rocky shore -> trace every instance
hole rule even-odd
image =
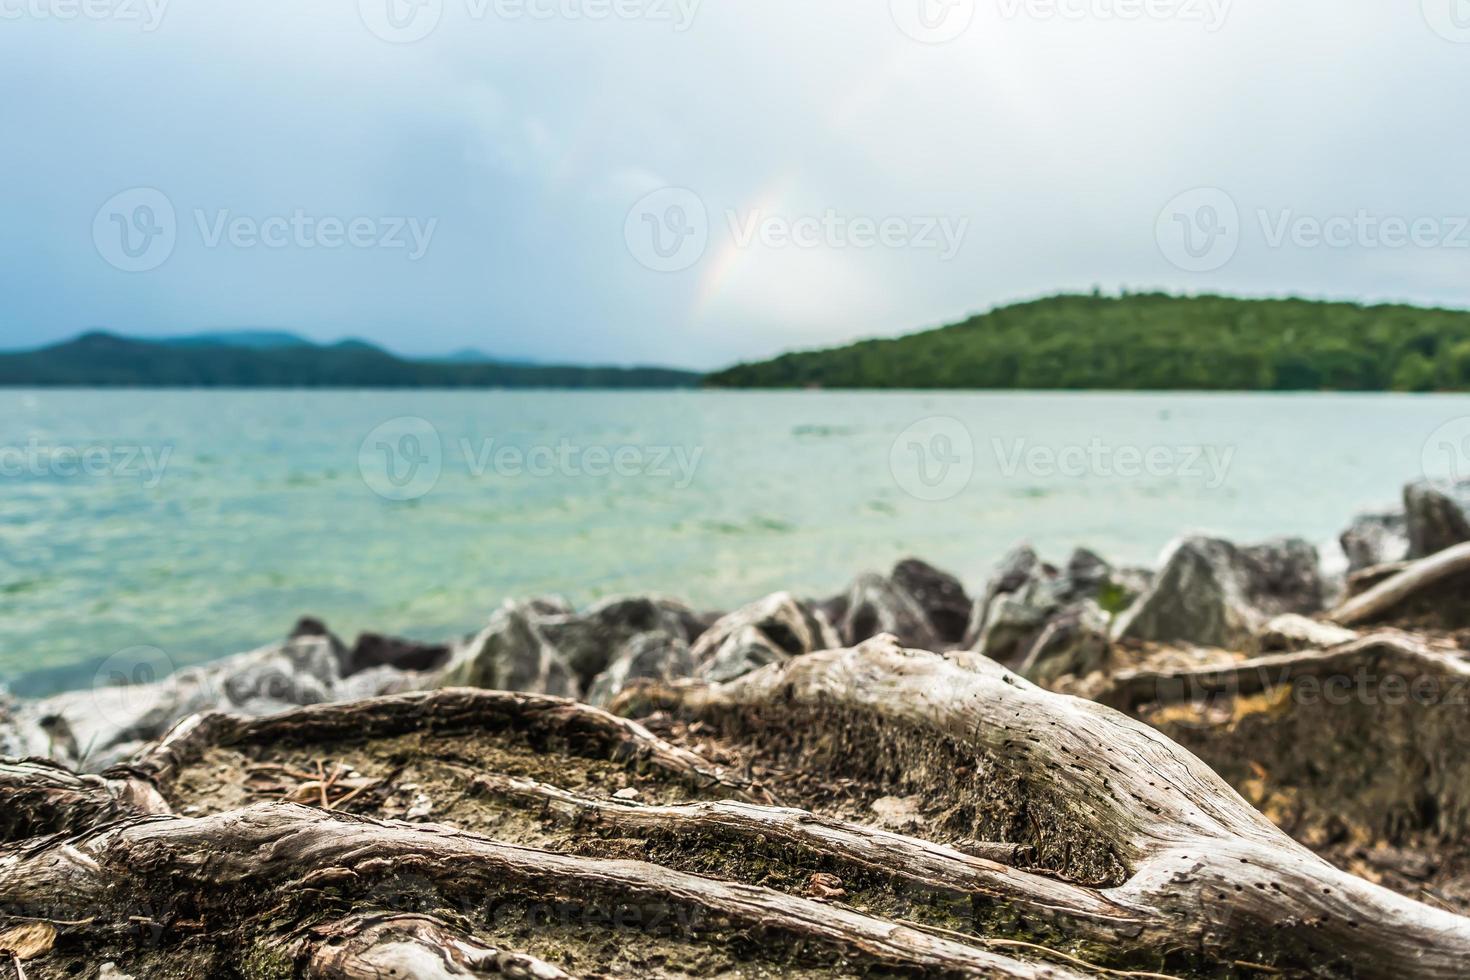
[[[1401,510],[1358,516],[1340,535],[1347,571],[1326,571],[1314,545],[1296,538],[1244,544],[1194,535],[1172,542],[1155,569],[1121,567],[1082,547],[1056,562],[1020,545],[975,589],[916,558],[858,576],[843,593],[820,599],[779,592],[722,613],[658,595],[617,597],[577,610],[554,596],[506,601],[478,632],[446,646],[366,633],[349,644],[307,617],[280,643],[157,680],[0,704],[0,943],[31,976],[191,976],[194,968],[241,976],[380,976],[390,966],[414,976],[959,975],[1462,976],[1470,931],[1470,511],[1470,486],[1407,485]],[[312,905],[266,915],[230,889],[254,875],[247,849],[207,872],[188,857],[218,847],[222,834],[273,851],[257,887]],[[575,921],[528,927],[534,897],[549,894]],[[470,893],[503,896],[506,922],[462,903]],[[120,897],[116,875],[144,861],[138,892]],[[84,855],[61,884],[53,862],[60,846]],[[448,826],[473,836],[461,849],[421,835]],[[654,909],[703,919],[648,929]],[[234,895],[224,906],[193,894],[208,886]],[[144,943],[126,923],[140,917],[154,933]],[[479,869],[469,882],[449,870],[457,860]],[[600,917],[622,910],[635,924],[621,929]],[[326,854],[357,834],[353,856]],[[759,952],[746,941],[757,934],[779,937]]]

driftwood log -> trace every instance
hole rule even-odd
[[[1470,542],[1465,542],[1406,565],[1403,569],[1380,582],[1361,594],[1350,598],[1329,614],[1330,619],[1347,627],[1379,619],[1415,597],[1453,578],[1470,573]]]
[[[1470,955],[1470,920],[1412,900],[1337,869],[1277,829],[1204,763],[1154,729],[1103,704],[1045,692],[980,656],[904,650],[883,636],[852,650],[814,653],[722,685],[645,689],[624,703],[661,707],[790,772],[817,773],[924,800],[936,817],[916,835],[777,803],[782,792],[627,719],[555,698],[457,689],[306,708],[260,720],[213,714],[189,719],[130,766],[87,778],[33,760],[0,767],[0,950],[10,933],[39,923],[54,932],[54,949],[13,957],[26,977],[95,976],[104,958],[140,978],[205,975],[359,977],[650,975],[1218,976],[1465,977]],[[542,827],[534,847],[446,824],[416,823],[278,801],[209,812],[180,788],[240,754],[385,743],[418,732],[461,741],[507,737],[569,779],[584,758],[639,770],[673,793],[653,804],[463,763],[462,794]],[[668,946],[635,972],[618,965],[619,948],[649,941]],[[537,930],[506,928],[533,907],[572,914]],[[900,894],[946,910],[944,919],[894,902]],[[607,856],[635,841],[639,860]]]

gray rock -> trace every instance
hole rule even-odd
[[[1403,511],[1359,515],[1339,537],[1339,542],[1347,559],[1349,573],[1378,565],[1401,561],[1409,556],[1408,524]]]
[[[771,595],[720,618],[698,638],[691,651],[698,676],[713,682],[728,681],[771,663],[779,663],[799,655],[840,646],[840,639],[823,613],[782,591]]]
[[[1045,686],[1068,674],[1081,678],[1105,666],[1111,646],[1108,615],[1093,600],[1088,599],[1069,607],[1049,620],[1037,640],[1033,643],[1018,672],[1033,683]]]
[[[706,680],[715,683],[730,681],[765,666],[789,660],[794,655],[770,641],[768,636],[753,626],[745,625],[728,634],[722,642],[704,652],[704,657],[696,664],[696,672]]]
[[[487,627],[457,648],[447,669],[437,680],[438,687],[463,686],[577,697],[578,684],[570,664],[542,630],[543,617],[532,603],[507,602],[491,616]]]
[[[448,662],[452,652],[449,646],[441,644],[429,644],[370,632],[360,634],[351,651],[346,654],[343,671],[344,675],[351,676],[365,670],[385,666],[412,671],[431,671],[444,667]]]
[[[1321,610],[1325,592],[1315,547],[1300,539],[1283,539],[1243,548],[1218,538],[1188,537],[1178,540],[1167,549],[1164,566],[1148,591],[1113,622],[1113,639],[1191,644],[1238,650],[1254,649],[1256,635],[1270,618],[1285,613],[1309,614]]]
[[[1041,566],[1035,576],[1015,591],[995,594],[984,612],[980,633],[971,649],[1008,666],[1015,666],[1045,629],[1048,622],[1064,610],[1065,581],[1051,569]]]
[[[304,620],[285,642],[242,653],[204,666],[183,668],[151,683],[97,684],[90,690],[73,691],[21,705],[14,712],[15,728],[33,754],[47,755],[71,766],[95,770],[122,759],[143,744],[163,736],[175,723],[199,711],[218,710],[260,716],[304,705],[375,695],[402,686],[403,673],[386,667],[349,684],[342,675],[343,646],[334,636]]]
[[[617,651],[607,669],[597,676],[590,686],[586,700],[593,705],[605,705],[632,682],[639,680],[654,680],[666,683],[693,676],[695,664],[688,645],[684,638],[661,631],[639,634],[628,641]]]
[[[24,703],[9,693],[8,689],[0,685],[0,757],[21,758],[32,756],[61,758],[61,754],[50,746],[53,738],[42,724],[43,719],[25,709]],[[76,753],[72,751],[68,757],[74,758]]]
[[[1080,547],[1075,549],[1070,557],[1063,573],[1066,583],[1063,596],[1069,601],[1097,595],[1110,579],[1112,569],[1109,563],[1090,549]]]
[[[557,648],[584,688],[598,675],[605,671],[620,648],[635,636],[650,632],[664,632],[692,643],[709,623],[683,603],[663,596],[630,596],[604,599],[579,614],[568,610],[553,615],[537,616],[538,626],[547,639]]]
[[[840,609],[840,618],[833,620],[841,645],[854,646],[880,633],[893,634],[904,647],[934,651],[943,649],[943,645],[924,608],[914,596],[891,580],[875,573],[864,573],[854,581],[840,603],[829,603],[826,608],[830,610]]]
[[[339,639],[331,631],[323,621],[313,616],[304,616],[299,618],[288,635],[288,639],[294,639],[307,637],[322,638],[331,642],[335,650],[342,652],[345,648]]]
[[[564,597],[552,595],[546,595],[529,598],[522,603],[525,607],[539,617],[548,617],[575,614],[575,609]]]
[[[1035,582],[1055,578],[1058,573],[1055,568],[1045,564],[1031,547],[1023,544],[1005,555],[997,565],[986,585],[985,593],[973,602],[971,614],[962,643],[966,649],[978,650],[993,609],[999,614],[1005,607],[997,604],[1000,598],[1008,595],[1013,596],[1031,589]],[[1012,610],[1012,615],[1025,615],[1019,610]]]
[[[1256,545],[1239,548],[1248,577],[1248,595],[1257,608],[1272,616],[1284,613],[1310,614],[1324,609],[1325,586],[1322,580],[1318,550],[1310,543],[1300,538],[1279,538]]]
[[[599,678],[607,678],[599,691],[626,683],[609,671],[631,641],[647,634],[664,634],[686,646],[706,630],[715,617],[698,613],[676,600],[660,596],[633,596],[604,599],[580,613],[558,598],[540,598],[508,603],[494,615],[485,630],[456,647],[451,663],[435,681],[438,686],[464,685],[577,697],[590,691]]]
[[[389,665],[366,668],[340,680],[332,689],[333,701],[346,701],[419,690],[426,686],[426,679],[433,675],[414,671],[405,671]]]
[[[1108,577],[1094,597],[1104,611],[1115,616],[1131,605],[1141,596],[1150,589],[1155,578],[1155,574],[1152,570],[1128,566],[1112,568]]]
[[[213,667],[203,668],[204,675],[218,681],[224,696],[221,703],[239,707],[251,702],[276,702],[283,706],[295,706],[322,703],[332,700],[331,689],[342,676],[343,647],[333,636],[300,635],[278,646],[268,647],[244,656],[226,671],[215,671]]]
[[[1103,612],[1113,614],[1120,612],[1147,591],[1155,576],[1151,570],[1126,566],[1114,566],[1089,549],[1076,548],[1063,571],[1064,584],[1062,590],[1065,601],[1072,603],[1088,599],[1095,600]]]
[[[79,770],[104,768],[118,750],[162,736],[174,723],[194,713],[218,708],[225,699],[221,689],[204,670],[189,667],[152,684],[98,685],[92,689],[67,692],[24,705],[21,715],[44,733],[45,744],[38,752]]]
[[[1470,539],[1470,482],[1450,483],[1419,481],[1405,486],[1404,493],[1406,530],[1409,543],[1408,558],[1422,558]]]
[[[1405,485],[1402,496],[1403,508],[1358,515],[1338,539],[1347,558],[1349,574],[1371,567],[1425,557],[1470,539],[1470,481],[1419,480]]]
[[[972,602],[958,578],[917,559],[909,558],[897,562],[889,576],[893,585],[913,598],[924,612],[932,629],[942,644],[949,646],[962,641],[969,618]]]
[[[1115,567],[1089,549],[1077,548],[1062,569],[1042,561],[1028,545],[1011,551],[1000,563],[987,586],[984,597],[976,603],[965,638],[966,647],[1018,670],[1053,622],[1062,619],[1070,622],[1082,615],[1082,604],[1093,603],[1099,614],[1110,615],[1130,603],[1151,582],[1151,574],[1143,570]]]
[[[1056,570],[1045,564],[1031,546],[1022,544],[1005,555],[997,565],[987,585],[986,598],[992,598],[996,594],[1020,591],[1029,581],[1043,574],[1050,576],[1056,574]]]

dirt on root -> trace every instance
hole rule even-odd
[[[509,776],[535,780],[593,800],[675,805],[729,797],[728,790],[697,787],[676,776],[602,758],[537,751],[513,734],[478,732],[415,732],[394,737],[303,745],[240,745],[210,750],[175,776],[166,793],[175,811],[188,816],[222,812],[277,798],[377,818],[446,825],[507,843],[587,856],[645,861],[685,872],[766,887],[855,909],[881,918],[958,933],[983,946],[987,939],[1042,941],[1062,953],[1094,962],[1110,961],[1115,954],[1052,934],[1040,922],[1017,926],[1014,917],[952,896],[921,894],[868,869],[835,864],[831,858],[747,840],[699,839],[686,834],[636,836],[605,830],[543,804],[487,789],[480,777]],[[610,927],[627,911],[564,907],[500,896],[482,908],[443,910],[428,905],[401,910],[469,917],[476,937],[545,958],[577,975],[621,977],[786,977],[883,976],[870,964],[846,964],[820,949],[702,923],[659,922],[658,929]],[[657,735],[751,781],[753,796],[765,802],[807,809],[825,817],[873,826],[964,847],[941,794],[899,796],[877,781],[796,766],[750,740],[725,734],[706,724],[656,715],[642,720]]]
[[[176,811],[190,816],[224,812],[264,800],[283,799],[378,818],[447,825],[503,842],[587,856],[651,861],[683,870],[807,894],[814,870],[713,842],[680,847],[665,840],[591,834],[546,809],[486,792],[475,784],[476,777],[494,775],[528,778],[595,800],[630,800],[647,804],[675,804],[727,798],[729,792],[703,789],[660,771],[641,771],[617,761],[571,754],[538,752],[511,734],[479,732],[433,733],[310,745],[244,745],[213,749],[177,774],[166,794]],[[754,980],[887,976],[870,965],[847,964],[820,949],[793,947],[740,930],[722,932],[718,923],[682,922],[677,910],[651,918],[636,908],[602,909],[592,906],[500,894],[473,908],[442,909],[429,904],[405,909],[468,922],[477,938],[544,958],[575,975],[644,978],[733,977]],[[688,747],[709,749],[710,761],[731,762],[733,749],[695,737]],[[392,902],[397,909],[420,900],[408,890]],[[857,905],[893,907],[891,898]],[[964,924],[945,916],[944,925]]]
[[[596,799],[611,799],[632,790],[640,802],[673,803],[722,798],[654,771],[638,771],[606,759],[536,752],[516,740],[496,733],[450,734],[416,732],[389,738],[315,745],[247,745],[209,749],[201,760],[183,769],[165,793],[176,812],[191,816],[229,811],[253,803],[277,799],[387,819],[451,824],[465,830],[511,843],[548,848],[562,839],[543,831],[535,815],[475,791],[474,777],[487,773],[523,777],[551,784]]]
[[[202,759],[182,769],[164,793],[176,812],[192,816],[223,812],[265,800],[280,799],[334,809],[388,819],[445,823],[508,842],[544,847],[565,842],[566,834],[548,835],[524,808],[475,790],[473,779],[482,774],[529,778],[594,799],[626,799],[646,804],[675,804],[729,798],[728,790],[703,788],[658,770],[641,770],[610,760],[573,754],[536,752],[517,738],[500,733],[411,733],[389,738],[304,745],[243,745],[209,749]],[[959,836],[942,830],[942,808],[922,797],[897,797],[876,781],[788,766],[751,742],[723,735],[707,724],[679,722],[663,714],[642,720],[657,735],[751,781],[753,796],[784,806],[800,807],[833,819],[878,826],[941,841]],[[368,783],[344,803],[336,802]]]
[[[1291,683],[1250,695],[1221,695],[1203,700],[1141,707],[1136,715],[1208,763],[1249,802],[1290,835],[1342,869],[1411,897],[1459,914],[1470,914],[1470,764],[1460,752],[1470,719],[1456,697],[1428,705],[1362,690],[1349,697],[1324,699],[1319,682]]]

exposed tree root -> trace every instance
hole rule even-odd
[[[90,827],[125,816],[168,812],[168,805],[150,784],[137,778],[110,779],[89,775],[79,775],[46,759],[0,760],[0,843]]]
[[[1459,909],[1470,908],[1470,761],[1464,750],[1470,735],[1470,667],[1460,651],[1436,648],[1409,633],[1381,630],[1332,649],[1266,657],[1208,670],[1121,673],[1101,696],[1155,726],[1205,761],[1292,835],[1361,873],[1393,883],[1396,889]]]
[[[1328,615],[1330,619],[1343,625],[1349,626],[1372,621],[1450,578],[1470,572],[1470,541],[1451,547],[1410,564],[1402,570],[1362,593],[1349,599]]]
[[[970,767],[962,778],[970,784],[1010,785],[1005,797],[988,797],[987,804],[1009,810],[1010,824],[1064,873],[1087,875],[1115,860],[1126,878],[1108,894],[1179,930],[1181,945],[1204,937],[1205,951],[1222,958],[1306,966],[1356,976],[1462,977],[1470,945],[1470,921],[1400,896],[1340,871],[1300,846],[1249,805],[1206,765],[1155,731],[1103,706],[1042,691],[983,658],[903,650],[885,637],[852,650],[820,652],[721,686],[687,688],[674,694],[687,712],[751,731],[779,731],[808,762],[875,767],[899,781],[930,785],[959,759]],[[885,737],[864,751],[850,736]],[[845,719],[844,736],[834,741],[834,716]]]
[[[282,955],[294,963],[305,963],[306,976],[323,980],[382,980],[391,976],[416,980],[448,980],[465,977],[498,977],[513,980],[572,980],[569,974],[544,961],[524,954],[485,946],[432,916],[412,914],[374,914],[357,916],[312,927],[307,937],[282,943]]]
[[[659,731],[561,699],[460,689],[306,708],[259,720],[209,714],[185,722],[130,767],[87,778],[35,761],[0,765],[0,802],[9,842],[0,847],[0,929],[42,919],[59,931],[54,954],[25,965],[29,977],[67,976],[67,965],[121,956],[138,977],[560,977],[569,975],[795,977],[898,973],[943,976],[1244,976],[1273,971],[1327,977],[1461,977],[1470,958],[1470,920],[1414,901],[1328,865],[1255,810],[1202,761],[1154,729],[1100,704],[1044,692],[976,654],[908,652],[883,636],[853,650],[813,653],[725,684],[641,691],[640,702],[671,707],[752,753],[734,769],[676,744],[689,729],[664,718]],[[447,755],[417,762],[413,780],[436,797],[435,816],[477,829],[373,819],[287,803],[249,804],[246,772],[297,773],[311,789],[297,798],[327,801],[324,761],[376,786],[425,750]],[[797,808],[759,805],[768,796],[738,771],[776,773],[758,758],[875,796],[909,794],[925,803],[924,839]],[[1200,672],[1212,689],[1248,686],[1266,661],[1288,679],[1265,675],[1256,690],[1266,693],[1368,658],[1457,678],[1470,673],[1455,657],[1383,632],[1325,652],[1263,658],[1242,673]],[[1132,678],[1129,698],[1174,690]]]
[[[293,919],[323,904],[371,901],[375,893],[411,875],[431,884],[437,899],[556,902],[691,934],[754,930],[785,946],[811,944],[840,961],[958,976],[1068,979],[1082,975],[1065,968],[1022,961],[926,932],[769,889],[714,880],[645,863],[580,857],[503,844],[449,829],[382,823],[286,804],[266,804],[203,818],[156,817],[121,821],[42,846],[0,853],[0,908],[45,908],[48,918],[91,916],[121,923],[134,911],[170,895],[175,925],[184,912],[190,922],[249,921],[260,931],[248,937],[255,947],[281,951],[284,937],[259,933],[280,914],[279,904],[295,905]],[[287,947],[299,968],[303,957],[315,970],[335,964],[350,978],[369,966],[441,959],[447,977],[482,968],[492,947],[445,936],[443,928],[425,922],[395,944],[371,932],[335,957],[321,948],[327,937],[302,938]]]
[[[161,786],[208,748],[255,743],[313,744],[348,739],[382,738],[415,731],[454,732],[513,732],[539,748],[551,748],[631,762],[706,786],[719,787],[744,798],[753,798],[747,782],[656,736],[637,723],[595,707],[558,697],[467,688],[446,689],[387,696],[354,702],[319,704],[260,719],[214,712],[185,719],[134,762],[108,772],[109,776],[142,778]]]
[[[723,801],[671,806],[648,806],[593,799],[532,780],[488,774],[473,779],[478,790],[534,808],[543,808],[564,819],[600,833],[656,838],[670,835],[684,841],[717,840],[741,847],[767,850],[798,849],[843,871],[853,868],[901,882],[905,887],[968,901],[975,898],[1001,902],[1031,916],[1052,922],[1066,933],[1102,942],[1135,941],[1151,927],[1148,918],[1137,911],[1111,901],[1095,890],[1018,869],[946,846],[879,829],[824,819],[808,811]]]
[[[1410,677],[1436,677],[1452,682],[1470,678],[1470,665],[1455,653],[1431,647],[1413,635],[1395,630],[1379,630],[1330,649],[1267,655],[1221,665],[1171,670],[1121,670],[1110,678],[1107,686],[1092,695],[1096,701],[1127,711],[1141,704],[1169,704],[1223,694],[1255,694],[1308,677],[1321,679],[1342,676],[1363,667]]]

